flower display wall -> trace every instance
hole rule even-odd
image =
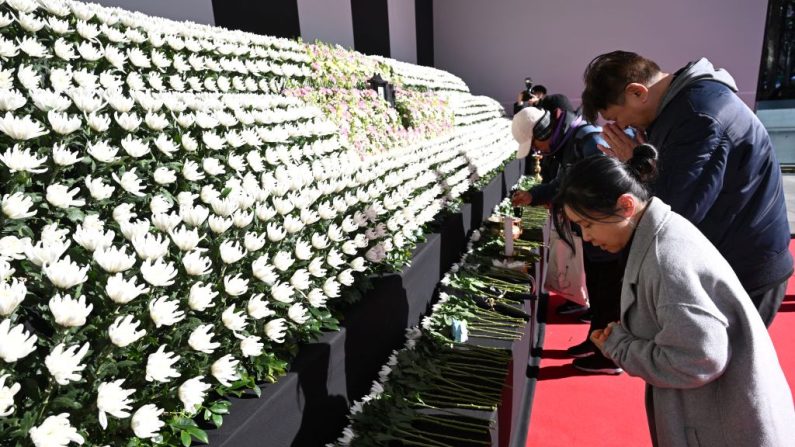
[[[401,105],[413,116],[409,127],[373,93],[348,88],[317,92],[300,90],[312,77],[312,50],[298,42],[145,16],[117,9],[63,0],[0,0],[0,181],[3,185],[0,230],[0,439],[23,445],[177,445],[207,438],[192,418],[200,417],[219,425],[228,406],[218,398],[281,377],[299,344],[337,326],[333,308],[361,277],[378,270],[401,268],[427,222],[472,186],[472,182],[503,164],[514,151],[507,123],[473,102],[449,103],[444,96],[418,92],[456,86],[449,76],[436,83],[433,70],[354,56],[363,74],[375,64],[391,64],[420,90],[405,90]],[[281,94],[288,85],[300,94]],[[429,105],[438,109],[432,112],[415,110]],[[456,116],[474,117],[459,123]]]

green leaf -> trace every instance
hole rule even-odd
[[[214,414],[212,417],[212,421],[214,425],[218,428],[220,428],[222,425],[223,421],[223,417],[219,414]]]
[[[187,431],[192,436],[202,442],[206,444],[210,443],[207,435],[206,432],[202,430],[197,427],[191,427],[193,428],[188,428]]]
[[[191,436],[187,431],[181,431],[180,436],[181,441],[183,446],[186,447],[190,447],[191,443],[192,443]]]

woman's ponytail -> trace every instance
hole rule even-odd
[[[657,157],[657,151],[651,144],[642,144],[635,147],[633,151],[633,155],[626,163],[629,173],[635,177],[642,184],[647,185],[653,182],[657,176],[657,169],[656,165]]]

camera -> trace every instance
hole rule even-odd
[[[528,101],[531,97],[532,95],[531,91],[533,87],[533,81],[531,77],[526,77],[524,80],[525,85],[525,89],[522,93],[522,101],[524,102]]]

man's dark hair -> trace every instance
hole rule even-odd
[[[595,57],[589,64],[584,73],[585,89],[582,94],[582,104],[583,114],[588,121],[595,122],[598,117],[598,112],[610,106],[623,104],[625,87],[632,82],[647,85],[660,70],[659,66],[653,61],[632,52],[622,51],[615,51]]]
[[[551,112],[558,108],[564,111],[573,112],[576,110],[572,105],[569,100],[565,95],[561,94],[554,94],[550,95],[547,95],[542,99],[539,102],[537,106],[544,109],[548,110]]]
[[[537,94],[535,93],[540,93],[545,95],[547,94],[547,90],[545,86],[541,85],[535,85],[530,89],[530,93]]]

